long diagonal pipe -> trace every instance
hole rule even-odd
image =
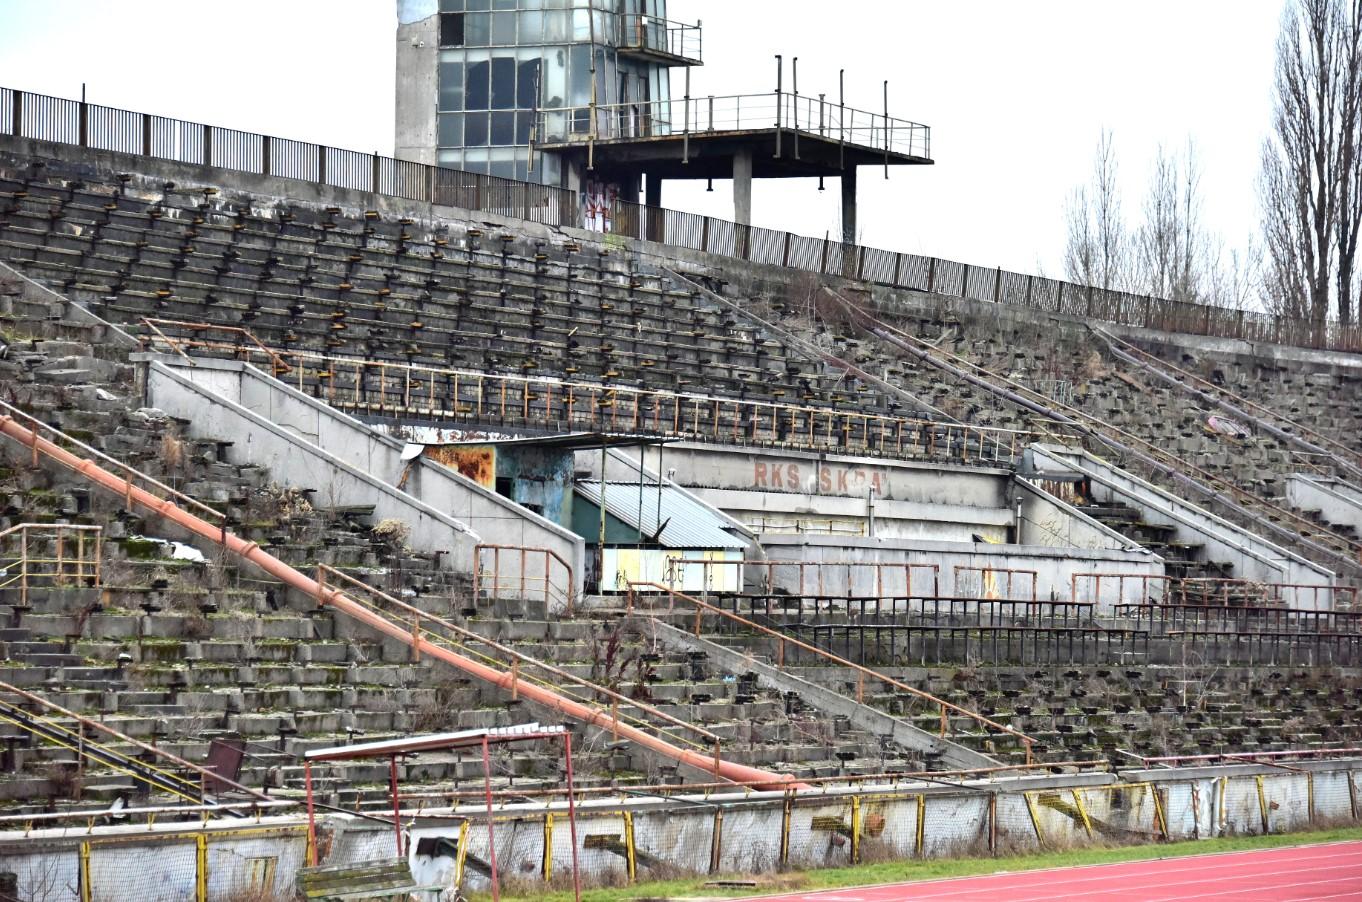
[[[190,513],[166,499],[162,499],[86,459],[69,452],[8,416],[0,416],[0,433],[40,453],[98,485],[210,542],[218,544],[281,582],[354,619],[429,656],[443,661],[474,677],[520,695],[536,703],[576,720],[611,732],[674,761],[730,781],[772,791],[803,786],[790,774],[778,774],[724,760],[717,754],[709,755],[680,747],[627,724],[618,723],[605,712],[563,697],[547,688],[517,680],[515,675],[481,664],[444,647],[414,637],[404,628],[369,610],[340,591],[326,587],[261,549],[258,544],[241,538]]]

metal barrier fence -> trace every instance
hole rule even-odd
[[[954,460],[968,464],[1011,464],[1034,437],[1030,432],[782,403],[727,399],[704,395],[427,366],[266,347],[244,329],[147,318],[143,345],[151,350],[161,346],[183,356],[188,351],[222,353],[266,367],[272,374],[342,410],[378,416],[406,415],[440,420],[535,425],[558,429],[606,430],[731,442],[735,444],[831,450],[843,453]],[[202,338],[208,332],[241,333],[239,340],[228,341]],[[192,336],[170,335],[161,327],[173,327]]]
[[[616,201],[608,218],[613,233],[762,264],[847,276],[897,287],[1160,330],[1338,350],[1362,350],[1362,328],[1134,294],[944,260],[875,249],[738,224],[704,216]],[[246,132],[0,87],[0,133],[79,146],[294,179],[508,216],[561,227],[581,227],[588,221],[578,192]]]
[[[1097,783],[1090,780],[1020,791],[990,779],[913,782],[857,789],[636,797],[626,791],[578,807],[575,849],[561,804],[501,803],[493,813],[496,853],[489,847],[486,812],[470,809],[406,809],[402,821],[436,852],[418,863],[425,880],[469,894],[488,892],[493,860],[501,887],[529,894],[561,887],[575,851],[587,887],[630,885],[682,875],[758,874],[886,861],[1037,853],[1089,846],[1129,846],[1230,836],[1277,834],[1358,823],[1362,818],[1362,775],[1354,761],[1338,760],[1272,772],[1246,765],[1211,774],[1169,767],[1142,781]],[[289,898],[306,848],[303,824],[141,830],[116,836],[92,834],[36,843],[0,836],[7,867],[19,877],[20,897],[159,902],[163,899]],[[339,866],[391,856],[391,826],[353,820],[327,825],[323,864]]]

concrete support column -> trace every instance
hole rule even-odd
[[[734,220],[739,225],[750,225],[752,220],[752,196],[753,154],[749,149],[735,152],[732,168],[733,172]]]
[[[844,170],[841,179],[842,233],[843,244],[851,245],[857,243],[857,168],[853,166]]]

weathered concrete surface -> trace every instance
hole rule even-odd
[[[410,527],[412,547],[449,552],[448,566],[466,572],[473,568],[473,546],[478,542],[551,549],[573,565],[576,582],[573,591],[580,595],[585,545],[577,535],[521,507],[442,466],[421,462],[412,465],[403,490],[396,488],[408,465],[402,460],[403,444],[320,402],[303,395],[247,365],[235,361],[203,360],[190,367],[172,358],[148,361],[147,403],[190,420],[194,434],[213,437],[240,436],[231,455],[266,468],[283,482],[317,489],[320,504],[375,504],[375,517],[400,519]]]
[[[1362,535],[1362,490],[1345,482],[1302,474],[1296,474],[1287,479],[1287,499],[1292,507],[1308,512],[1317,511],[1324,522],[1337,526],[1351,527],[1357,534]]]
[[[1261,582],[1311,586],[1332,586],[1336,577],[1332,572],[1182,499],[1080,449],[1051,445],[1035,444],[1027,451],[1028,465],[1026,469],[1042,480],[1048,475],[1080,474],[1090,480],[1095,498],[1098,502],[1117,501],[1137,508],[1145,522],[1174,527],[1177,541],[1204,545],[1208,559],[1232,562],[1235,577]],[[1291,598],[1295,607],[1332,607],[1331,593],[1303,591]]]
[[[901,747],[932,755],[939,755],[943,764],[952,769],[965,769],[997,766],[999,761],[917,728],[908,723],[837,692],[783,672],[738,650],[719,645],[655,620],[648,628],[665,646],[686,651],[703,651],[715,665],[730,673],[756,673],[760,685],[782,692],[797,692],[801,700],[829,716],[846,717],[855,729],[881,736],[889,736]]]
[[[1032,546],[815,535],[765,535],[761,538],[769,561],[856,562],[851,566],[824,566],[820,577],[810,567],[803,592],[839,596],[906,595],[909,589],[904,571],[892,565],[914,565],[912,593],[916,598],[932,594],[925,567],[938,566],[940,596],[983,597],[992,594],[1005,599],[1029,600],[1034,570],[1036,599],[1069,601],[1074,575],[1117,572],[1160,577],[1165,572],[1161,558],[1143,551],[1060,549]],[[800,595],[799,567],[771,567],[776,588]],[[1103,585],[1100,599],[1085,590],[1082,599],[1107,607],[1117,602],[1116,585]],[[874,567],[855,564],[889,564],[878,575]],[[979,571],[985,568],[995,571],[987,580]],[[1015,571],[1009,583],[1008,570]],[[812,582],[821,579],[821,588]]]
[[[438,90],[439,21],[437,0],[397,0],[395,114],[394,156],[398,159],[432,165],[436,163]]]

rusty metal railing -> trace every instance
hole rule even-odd
[[[1029,569],[963,565],[956,565],[953,569],[953,588],[955,597],[1036,601],[1038,592],[1038,571]],[[977,586],[970,580],[962,581],[962,576],[978,574]]]
[[[783,670],[786,646],[795,647],[827,663],[848,669],[856,675],[856,701],[864,704],[867,682],[878,682],[896,691],[910,695],[939,708],[939,735],[945,739],[949,731],[949,717],[953,715],[964,718],[988,731],[1009,736],[1024,747],[1027,764],[1032,763],[1034,738],[905,683],[841,657],[775,629],[770,628],[701,600],[654,583],[629,582],[627,608],[630,615],[640,610],[651,615],[657,612],[639,607],[639,600],[649,597],[646,593],[661,592],[669,598],[668,611],[673,610],[675,601],[680,600],[695,607],[693,631],[698,638],[702,635],[703,618],[705,614],[740,625],[744,629],[774,639],[777,648],[775,665]]]
[[[195,515],[216,523],[225,529],[226,517],[223,513],[202,503],[132,467],[84,443],[28,414],[8,403],[0,400],[0,428],[7,423],[15,423],[25,435],[24,441],[31,450],[31,465],[37,468],[43,455],[40,449],[39,439],[46,434],[55,445],[76,450],[117,470],[124,477],[126,489],[125,504],[130,511],[133,507],[132,492],[134,487],[147,486],[145,490],[159,497],[166,503],[180,504],[193,509]]]
[[[174,352],[189,362],[193,362],[185,350],[185,340],[169,336],[159,327],[167,326],[185,330],[194,335],[209,331],[238,336],[241,342],[247,343],[253,352],[258,352],[269,358],[275,378],[291,372],[292,368],[280,354],[268,348],[250,331],[240,327],[143,317],[140,322],[151,332],[153,337],[166,345]],[[144,337],[141,341],[143,349],[148,349],[152,342]]]
[[[94,525],[50,524],[22,523],[0,532],[0,590],[18,587],[21,605],[27,607],[30,588],[40,584],[59,587],[73,584],[85,588],[99,588],[102,584],[102,527]]]
[[[685,580],[685,571],[691,568],[701,568],[704,592],[723,591],[715,586],[714,571],[720,568],[737,568],[740,573],[747,570],[764,571],[764,576],[758,576],[759,583],[769,594],[778,588],[789,588],[776,576],[779,570],[791,570],[797,572],[797,596],[830,596],[828,584],[840,582],[845,588],[847,597],[897,597],[938,596],[940,566],[931,564],[838,560],[814,561],[761,560],[757,559],[729,560],[712,560],[678,557],[669,559],[663,580],[672,590]],[[860,585],[859,574],[866,574],[865,579],[873,582],[873,591],[855,591]]]
[[[574,567],[557,553],[547,549],[516,545],[479,543],[474,549],[473,590],[474,599],[491,601],[509,598],[522,601],[538,595],[551,610],[555,602],[560,602],[568,616],[573,613],[577,595]],[[503,571],[503,553],[513,561],[513,571],[508,574]],[[528,569],[532,560],[542,560],[542,569],[537,575]],[[490,572],[485,568],[488,554],[492,559]]]
[[[713,754],[716,761],[721,757],[721,737],[703,728],[671,715],[644,701],[632,698],[453,623],[438,615],[412,606],[325,564],[318,564],[316,580],[323,589],[340,587],[350,599],[378,615],[404,623],[411,634],[413,660],[420,660],[419,639],[453,648],[459,653],[511,675],[511,693],[516,696],[515,686],[521,682],[535,684],[592,707],[604,707],[618,739],[620,725],[625,724]],[[645,718],[652,718],[669,727],[672,733]],[[576,693],[569,686],[578,687]]]
[[[1110,603],[1117,605],[1148,603],[1228,607],[1234,606],[1303,608],[1302,600],[1308,598],[1312,607],[1318,609],[1324,600],[1337,610],[1356,609],[1358,588],[1347,586],[1258,581],[1240,578],[1214,578],[1176,577],[1160,574],[1105,572],[1100,573],[1076,573],[1071,575],[1070,600],[1100,603],[1104,600],[1103,587],[1115,584],[1115,597]],[[1127,587],[1133,587],[1128,598]]]
[[[291,382],[300,391],[309,391],[338,409],[378,415],[413,415],[436,420],[498,421],[558,428],[618,431],[706,441],[918,459],[945,459],[970,464],[1011,464],[1034,437],[1030,431],[943,422],[840,409],[608,385],[338,356],[200,338],[164,337],[155,333],[142,339],[150,348],[160,341],[175,354],[194,349],[223,352],[242,360],[292,361]],[[197,335],[221,328],[208,323],[191,323]]]

